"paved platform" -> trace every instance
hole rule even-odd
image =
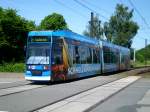
[[[24,75],[24,73],[12,73],[0,72],[0,89],[8,88],[12,87],[19,86],[27,84],[31,83],[30,82],[25,80]]]
[[[119,80],[112,82],[102,86],[98,87],[95,88],[82,93],[66,99],[43,108],[35,111],[36,112],[68,112],[81,112],[86,111],[92,108],[98,104],[102,102],[113,95],[121,90],[131,84],[142,77],[138,76],[128,76],[130,77],[123,78]]]
[[[0,84],[4,84],[2,83],[6,84],[4,83],[10,83],[20,81],[25,81],[24,74],[25,73],[12,73],[0,72]]]
[[[13,78],[18,79],[24,79],[24,73],[15,73],[9,72],[11,73],[7,72],[0,72],[0,78],[7,78],[8,80],[8,78],[12,79],[10,78],[15,79]]]

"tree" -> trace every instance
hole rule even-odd
[[[47,16],[41,21],[40,28],[42,30],[54,30],[67,29],[67,22],[66,24],[65,20],[62,15],[55,13],[52,14]]]
[[[132,41],[135,35],[136,35],[139,28],[139,27],[136,22],[132,21],[133,14],[133,10],[129,10],[128,7],[124,6],[121,4],[117,4],[115,14],[110,18],[109,22],[105,22],[104,27],[104,33],[107,39],[107,40],[119,45],[130,48],[132,44]]]
[[[24,44],[25,46],[28,31],[33,30],[34,30],[35,26],[34,22],[32,21],[25,20],[25,19],[18,15],[16,10],[12,9],[4,9],[0,7],[0,40],[0,64],[3,61],[10,61],[15,60],[19,61],[24,59]]]
[[[101,26],[101,22],[98,17],[99,16],[95,16],[94,18],[93,16],[93,31],[92,29],[93,34],[92,32],[93,37],[100,38],[102,38],[103,32],[103,28]],[[86,36],[92,36],[90,34],[91,30],[91,26],[92,27],[90,22],[89,26],[88,24],[86,30],[82,33]]]
[[[136,59],[139,61],[144,62],[145,59],[143,58],[147,57],[145,58],[150,61],[150,45],[145,46],[147,47],[141,49],[136,52]]]

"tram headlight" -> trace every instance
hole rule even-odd
[[[30,69],[34,70],[36,67],[32,65],[30,65],[29,64],[28,69]]]
[[[28,66],[28,69],[31,69],[31,66]]]

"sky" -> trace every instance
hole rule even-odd
[[[134,10],[132,20],[136,22],[140,27],[136,36],[134,37],[132,47],[136,49],[137,50],[142,48],[145,47],[145,39],[148,39],[147,43],[150,44],[150,12],[149,14],[150,8],[150,0],[79,0],[78,1],[87,6],[90,10],[82,6],[76,2],[76,0],[0,0],[0,6],[3,8],[12,8],[17,10],[17,13],[28,20],[30,20],[35,21],[36,25],[39,25],[42,19],[46,16],[51,14],[55,12],[61,14],[65,19],[68,25],[69,29],[70,29],[74,32],[81,34],[83,34],[83,32],[86,28],[90,19],[90,17],[91,10],[95,11],[99,17],[99,18],[102,22],[102,25],[104,22],[108,22],[109,19],[114,13],[117,2],[118,3],[124,4],[124,5],[129,7],[129,10],[136,8],[139,11],[140,15]],[[131,5],[129,1],[130,1],[134,4]],[[136,6],[134,8],[133,5]],[[146,21],[146,25],[144,21]]]

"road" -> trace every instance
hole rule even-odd
[[[97,107],[90,111],[91,112],[150,112],[150,97],[149,100],[147,96],[147,100],[145,105],[145,103],[140,103],[143,102],[143,98],[148,91],[149,94],[150,90],[150,71],[149,73],[143,74],[141,74],[141,76],[145,76],[144,77],[137,81],[133,84],[123,90],[117,94],[116,94],[104,102],[98,105]],[[145,77],[146,76],[148,77]]]
[[[103,85],[127,76],[137,74],[137,72],[133,71],[132,74],[128,72],[126,73],[121,73],[113,75],[101,76],[94,77],[82,79],[83,80],[76,80],[71,82],[59,83],[54,84],[32,83],[28,81],[26,81],[22,78],[17,78],[12,76],[10,79],[9,74],[6,74],[9,76],[5,77],[2,77],[4,76],[0,74],[0,111],[19,112],[23,112],[34,111],[49,105],[53,104],[62,100],[78,94],[94,88],[99,87]],[[97,111],[96,109],[100,106],[91,111]],[[114,96],[110,98],[112,99]]]

